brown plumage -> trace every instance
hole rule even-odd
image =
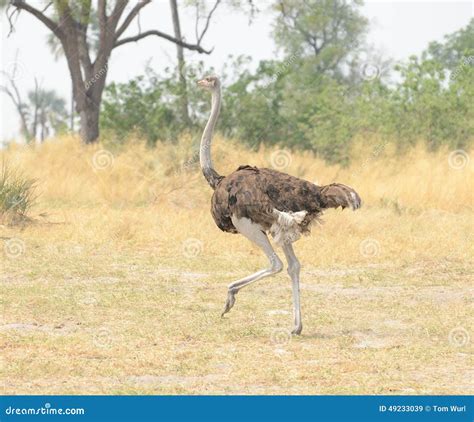
[[[237,281],[229,285],[227,301],[222,315],[228,312],[235,304],[235,296],[240,289],[262,278],[281,272],[283,265],[268,239],[267,232],[280,245],[288,262],[288,272],[292,281],[294,312],[294,334],[300,334],[302,330],[299,285],[300,264],[291,245],[303,234],[309,233],[311,223],[317,220],[325,209],[339,207],[357,209],[361,206],[361,199],[354,189],[342,184],[334,183],[324,186],[320,186],[287,174],[271,169],[254,167],[247,165],[241,166],[228,176],[222,176],[213,168],[210,151],[212,135],[219,114],[221,97],[219,78],[212,76],[199,81],[198,84],[212,93],[212,110],[201,140],[200,157],[201,168],[205,178],[214,191],[211,202],[211,212],[215,222],[222,231],[244,235],[264,252],[269,261],[269,267]]]
[[[359,195],[350,187],[336,183],[321,187],[307,181],[272,169],[252,167],[248,165],[243,165],[229,175],[218,180],[211,202],[211,213],[218,227],[223,231],[231,233],[238,233],[231,220],[231,216],[243,217],[259,223],[265,230],[269,230],[276,220],[273,210],[288,212],[306,211],[307,213],[303,221],[297,225],[303,234],[309,233],[310,224],[320,216],[325,209],[339,207],[357,209],[362,204]]]

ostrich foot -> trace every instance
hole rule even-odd
[[[295,335],[300,335],[302,331],[302,324],[296,326],[295,327],[292,331],[291,333]]]
[[[238,292],[229,289],[227,298],[224,310],[221,315],[221,317],[222,317],[231,310],[235,303],[235,294]]]

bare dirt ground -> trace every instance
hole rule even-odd
[[[7,271],[1,275],[3,317],[0,325],[3,393],[28,394],[139,394],[466,394],[473,393],[472,346],[471,338],[473,301],[472,267],[455,260],[417,261],[404,264],[383,263],[347,266],[315,267],[306,261],[301,275],[304,327],[303,336],[293,338],[289,333],[292,317],[290,282],[285,272],[250,286],[239,293],[235,307],[225,318],[220,318],[228,283],[264,265],[264,261],[252,247],[245,257],[245,240],[240,239],[242,251],[234,260],[220,260],[219,256],[200,251],[177,267],[171,265],[175,258],[150,251],[133,252],[108,249],[59,248],[53,256],[34,243],[18,257],[7,259]],[[317,243],[317,239],[302,240]]]

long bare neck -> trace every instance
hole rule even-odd
[[[200,150],[200,165],[203,173],[206,179],[214,190],[218,182],[222,177],[214,170],[211,157],[211,144],[213,132],[219,115],[221,103],[221,94],[220,87],[212,92],[212,104],[210,117],[206,125],[201,139]]]

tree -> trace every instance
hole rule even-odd
[[[164,82],[157,79],[150,69],[147,69],[146,74],[135,78],[125,83],[110,83],[105,90],[101,120],[101,128],[118,141],[124,141],[132,132],[145,138],[150,145],[154,144],[157,139],[165,140],[170,138],[178,132],[178,118],[172,107],[166,103],[164,88]]]
[[[374,156],[381,152],[390,139],[400,149],[419,141],[426,141],[429,148],[447,145],[453,148],[467,148],[474,138],[474,72],[473,27],[472,22],[466,27],[445,37],[445,43],[431,44],[423,54],[397,66],[398,75],[390,81],[388,70],[394,70],[387,60],[374,52],[363,55],[365,49],[362,42],[364,31],[355,31],[360,40],[350,39],[350,46],[360,46],[360,52],[355,53],[341,42],[347,36],[327,37],[324,47],[317,41],[322,57],[316,54],[310,43],[303,45],[296,43],[294,52],[284,46],[293,41],[288,38],[281,42],[287,56],[279,60],[263,60],[254,70],[249,57],[229,58],[220,72],[223,88],[223,102],[218,128],[225,136],[235,138],[253,147],[258,147],[260,143],[281,144],[286,148],[311,149],[328,161],[345,164],[349,162],[353,139],[359,138],[370,144]],[[174,139],[187,128],[180,117],[180,88],[174,68],[160,75],[149,74],[128,83],[108,87],[104,102],[103,127],[121,136],[135,129],[152,143],[159,139]],[[205,121],[209,107],[207,97],[203,103],[202,91],[195,90],[194,84],[188,84],[187,89],[190,119],[194,122]],[[305,9],[311,4],[333,8],[333,3],[312,0],[291,3],[294,16],[299,18],[317,11]],[[188,80],[204,73],[204,69],[190,65],[185,69]],[[331,23],[324,20],[328,27],[353,28],[349,23]],[[291,26],[287,35],[298,40],[302,33],[297,27],[294,33]],[[357,6],[354,11],[344,10],[339,19],[346,15],[355,20]],[[303,19],[311,34],[324,33],[311,25]],[[376,68],[360,68],[362,60]],[[337,54],[333,60],[329,60],[332,53]],[[143,118],[144,110],[151,110]],[[325,56],[329,61],[321,60]]]
[[[55,0],[49,3],[42,9],[36,7],[25,0],[9,0],[7,14],[12,7],[14,9],[9,15],[10,23],[13,14],[24,11],[32,15],[45,25],[59,41],[66,59],[73,87],[73,94],[76,110],[80,118],[80,132],[83,142],[90,143],[97,141],[99,134],[99,113],[108,70],[108,65],[111,54],[114,49],[126,44],[139,41],[147,37],[156,36],[181,46],[186,49],[200,53],[211,53],[200,45],[206,29],[202,31],[195,43],[189,43],[156,29],[141,31],[131,37],[124,34],[132,22],[137,19],[142,9],[151,3],[151,0],[141,0],[133,5],[129,11],[124,13],[129,2],[125,0],[117,0],[112,4],[112,0],[98,0],[95,8],[90,0]],[[93,22],[97,22],[97,39],[92,38],[90,29],[94,27]],[[95,52],[95,58],[90,54]]]
[[[360,13],[359,6],[363,3],[359,0],[352,1],[342,0],[277,0],[274,7],[278,13],[273,32],[277,45],[285,51],[287,57],[305,57],[311,60],[313,66],[319,72],[326,72],[335,71],[341,64],[344,59],[355,53],[361,44],[367,28],[368,20]]]
[[[46,90],[37,85],[35,90],[28,93],[28,97],[30,105],[31,132],[34,139],[38,139],[42,142],[53,133],[57,133],[66,130],[68,114],[66,110],[64,99],[59,97],[53,90]]]
[[[441,43],[436,41],[430,43],[427,49],[422,54],[423,59],[433,59],[441,63],[446,68],[452,71],[462,64],[462,59],[474,56],[474,17],[466,27],[445,36],[445,42]]]
[[[28,101],[24,101],[15,81],[15,76],[16,70],[14,66],[11,75],[4,71],[3,74],[8,82],[4,85],[0,86],[0,90],[6,94],[11,99],[20,118],[21,126],[21,132],[25,138],[26,142],[30,143],[36,140],[42,141],[53,132],[55,133],[66,130],[68,114],[65,107],[65,101],[61,98],[52,90],[44,90],[35,78],[35,88],[27,93]]]
[[[194,127],[183,121],[181,117],[181,89],[180,82],[176,78],[177,68],[167,68],[159,75],[147,66],[143,74],[125,83],[111,83],[105,89],[100,120],[100,129],[111,134],[114,139],[121,141],[127,138],[131,134],[137,134],[146,139],[149,145],[153,145],[158,140],[175,142],[180,133],[188,131]],[[190,84],[187,88],[187,96],[191,122],[195,123],[202,117],[207,117],[208,105],[203,91],[194,84]],[[198,63],[187,66],[186,71],[186,77],[195,80],[212,71],[203,67],[203,62]]]
[[[0,86],[0,90],[6,94],[11,100],[20,118],[21,126],[21,132],[25,138],[28,144],[33,138],[33,137],[29,129],[28,121],[28,117],[26,109],[26,105],[21,97],[20,91],[15,82],[17,69],[16,62],[15,62],[10,74],[4,71],[2,72],[3,76],[8,80],[4,85]]]
[[[190,123],[187,94],[187,85],[185,73],[185,68],[184,49],[181,44],[176,44],[177,55],[178,69],[178,74],[179,82],[181,90],[180,102],[181,116],[182,120],[188,124]],[[177,0],[170,0],[170,9],[171,7],[173,25],[175,38],[179,40],[182,40],[178,7]]]
[[[353,100],[347,95],[349,78],[343,74],[349,70],[363,41],[367,26],[367,20],[359,11],[360,1],[351,2],[343,0],[278,0],[273,4],[276,15],[273,32],[277,45],[285,54],[282,61],[262,61],[255,72],[241,72],[238,80],[227,89],[222,115],[222,124],[225,132],[243,139],[252,145],[257,145],[261,142],[280,143],[300,148],[310,148],[330,160],[342,162],[347,161],[350,143],[357,129],[354,124],[353,109]]]

